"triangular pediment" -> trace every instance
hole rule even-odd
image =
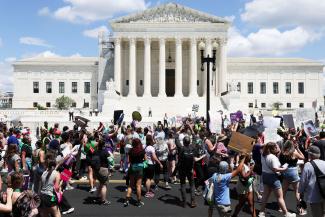
[[[112,21],[112,23],[228,23],[228,21],[220,17],[215,16],[196,10],[174,3],[165,4],[152,8],[148,9],[136,14],[132,14],[127,16],[121,17]]]

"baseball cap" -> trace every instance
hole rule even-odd
[[[317,158],[321,157],[320,156],[320,150],[317,146],[313,145],[312,146],[311,145],[307,151],[308,153],[309,154]]]

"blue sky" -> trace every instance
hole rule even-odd
[[[98,30],[109,31],[108,23],[110,19],[171,1],[162,0],[22,0],[0,0],[0,90],[5,91],[12,90],[12,72],[11,63],[16,60],[36,56],[42,56],[46,57],[57,56],[97,56],[98,52],[97,40],[96,38]],[[218,16],[225,17],[234,23],[229,31],[228,50],[228,56],[286,57],[302,57],[325,62],[325,0],[175,0],[174,2]]]

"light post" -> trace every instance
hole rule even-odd
[[[211,58],[209,54],[205,57],[204,58],[204,53],[205,45],[203,41],[201,41],[199,45],[199,48],[201,52],[201,70],[203,73],[204,69],[204,63],[207,63],[207,70],[206,91],[206,117],[207,129],[210,133],[209,121],[210,122],[209,112],[210,108],[210,63],[214,64],[213,65],[212,69],[215,73],[216,69],[216,47],[218,46],[216,42],[213,43],[213,54]]]

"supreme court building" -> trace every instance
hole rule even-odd
[[[130,112],[137,110],[145,114],[151,109],[154,116],[161,116],[165,113],[172,115],[183,114],[190,111],[194,103],[200,106],[199,113],[205,114],[206,89],[210,87],[211,103],[211,110],[228,109],[229,101],[224,94],[228,92],[236,92],[236,99],[240,101],[243,108],[255,107],[265,109],[270,108],[275,103],[282,103],[282,108],[312,107],[312,102],[316,100],[323,105],[323,65],[316,61],[299,58],[255,58],[249,57],[231,58],[227,56],[227,40],[228,30],[231,24],[223,18],[211,15],[175,3],[168,3],[134,14],[115,19],[110,21],[112,32],[111,36],[99,35],[99,57],[33,58],[21,60],[14,63],[14,91],[13,108],[30,108],[38,104],[47,107],[53,107],[56,98],[62,95],[67,95],[76,101],[75,107],[87,107],[109,113],[116,109],[121,109]],[[209,87],[206,82],[207,68],[205,63],[202,69],[200,50],[204,50],[204,56],[211,56],[216,49],[216,69],[214,72],[211,65]]]

